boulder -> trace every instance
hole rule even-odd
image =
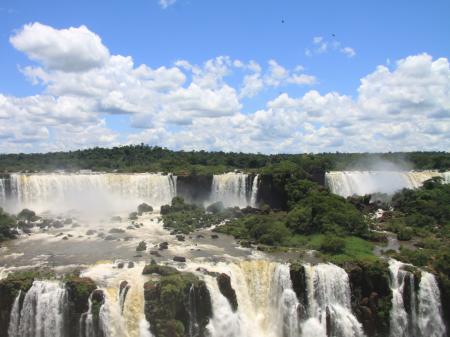
[[[226,274],[223,273],[217,276],[217,281],[219,289],[222,294],[228,301],[233,311],[236,311],[238,307],[238,304],[236,295],[235,291],[232,287],[231,285],[231,281],[230,277]]]
[[[140,215],[144,214],[142,213],[153,212],[153,207],[145,203],[143,203],[139,205],[137,209],[139,215]]]
[[[212,315],[211,298],[205,283],[191,273],[179,272],[177,271],[169,275],[161,276],[157,279],[153,279],[144,284],[145,311],[145,315],[150,324],[151,333],[156,337],[183,337],[189,335],[203,337],[209,336],[206,328]]]
[[[178,262],[186,262],[186,258],[184,257],[178,256],[174,256],[173,259],[173,261]]]

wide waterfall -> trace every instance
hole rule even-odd
[[[176,177],[172,175],[154,174],[116,174],[106,173],[80,174],[53,173],[49,174],[11,174],[10,179],[11,190],[9,202],[17,208],[28,207],[37,210],[55,209],[91,209],[95,211],[106,209],[125,210],[127,206],[134,209],[138,203],[144,202],[157,207],[169,203],[176,194]]]
[[[55,281],[34,281],[32,286],[25,295],[20,313],[20,320],[16,312],[12,312],[8,332],[10,337],[61,337],[65,335],[64,326],[65,311],[67,307],[67,298],[66,291],[62,283]]]
[[[443,320],[439,289],[435,277],[430,273],[422,271],[421,274],[418,294],[416,293],[415,286],[415,278],[414,274],[404,269],[406,265],[393,259],[389,261],[390,267],[392,296],[391,323],[391,337],[442,337],[446,336],[446,328]]]
[[[247,174],[234,172],[227,173],[213,176],[210,201],[213,202],[222,201],[225,207],[234,207],[236,206],[241,208],[249,206],[255,206],[257,202],[258,182],[258,176],[254,176],[253,183],[249,181],[251,177]]]
[[[347,337],[360,337],[364,335],[361,325],[351,311],[351,296],[348,275],[343,269],[331,264],[319,264],[315,266],[306,265],[308,304],[307,310],[309,318],[302,325],[303,336],[326,337],[326,336]]]
[[[403,188],[415,189],[421,186],[423,182],[433,177],[442,177],[446,183],[450,183],[450,172],[441,173],[437,171],[334,171],[327,172],[325,177],[327,185],[333,193],[346,197],[354,195],[364,195],[376,193],[381,193],[392,194]]]

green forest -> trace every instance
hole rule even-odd
[[[423,169],[446,170],[450,168],[450,153],[446,152],[373,153],[332,153],[310,154],[278,154],[270,155],[245,153],[194,151],[173,151],[159,147],[153,147],[142,144],[109,148],[96,148],[65,152],[18,154],[0,154],[0,172],[28,172],[61,170],[70,171],[85,170],[115,172],[170,172],[179,175],[219,173],[236,169],[250,172],[267,173],[280,173],[304,171],[308,173],[318,173],[330,170],[355,169],[371,169],[379,167],[380,162],[386,161],[408,169]]]

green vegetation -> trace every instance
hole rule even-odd
[[[14,217],[3,211],[3,210],[0,206],[0,242],[8,239],[12,239],[15,238],[15,233],[13,229],[16,223],[16,221]]]
[[[153,260],[151,265],[145,267],[144,271],[152,274],[156,272],[159,276],[145,283],[144,287],[145,305],[145,315],[150,324],[152,332],[155,337],[182,337],[189,328],[191,319],[190,313],[192,308],[188,306],[194,306],[196,314],[195,318],[196,322],[196,336],[206,336],[206,327],[212,314],[211,303],[210,296],[205,283],[193,274],[185,272],[179,272],[175,269],[157,265]]]
[[[283,154],[271,155],[197,151],[173,151],[159,147],[154,147],[142,145],[114,147],[109,149],[103,148],[96,148],[66,152],[57,152],[41,154],[6,154],[0,155],[0,172],[17,172],[50,171],[60,169],[72,171],[83,169],[88,169],[96,171],[141,172],[170,172],[180,175],[205,175],[224,172],[235,169],[274,174],[303,172],[309,175],[319,174],[332,169],[338,170],[351,167],[356,169],[371,167],[377,160],[385,160],[395,163],[401,164],[405,162],[411,163],[416,169],[430,169],[445,170],[450,168],[450,154],[445,152],[423,152],[371,154],[365,153],[358,154],[340,153],[306,154]]]
[[[233,209],[224,210],[220,212],[216,211],[215,207],[209,209],[210,211],[214,211],[214,213],[209,213],[205,211],[204,207],[185,203],[184,199],[180,197],[174,197],[172,200],[171,205],[163,205],[160,210],[162,217],[164,227],[179,233],[187,234],[197,229],[209,227],[213,225],[218,224],[226,219],[235,216]]]
[[[216,231],[232,235],[244,242],[266,245],[318,250],[326,260],[331,260],[337,262],[354,259],[374,259],[372,251],[374,245],[365,240],[370,238],[367,220],[355,206],[344,198],[331,194],[328,190],[315,183],[297,176],[292,176],[287,181],[285,185],[288,203],[288,212],[276,211],[244,215],[217,227]]]

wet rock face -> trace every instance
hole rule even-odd
[[[189,336],[191,331],[193,336],[206,337],[206,327],[212,314],[211,302],[210,295],[205,283],[192,274],[181,272],[171,270],[172,274],[164,275],[147,282],[144,286],[145,306],[145,312],[146,318],[150,323],[151,331],[155,337],[180,337]]]
[[[68,327],[68,332],[70,337],[77,337],[79,334],[79,328],[80,330],[79,322],[82,314],[88,311],[89,305],[89,298],[91,294],[96,288],[96,284],[92,279],[88,278],[84,278],[76,276],[70,276],[66,283],[66,286],[68,298],[68,317],[67,321]]]
[[[226,297],[230,304],[233,311],[236,311],[238,307],[238,304],[236,295],[235,291],[232,287],[231,285],[231,281],[230,277],[226,274],[223,273],[217,276],[217,281],[219,289],[223,296]]]
[[[6,278],[0,281],[0,336],[7,336],[8,327],[10,318],[10,313],[15,299],[21,290],[24,296],[26,292],[31,287],[34,280],[34,275],[26,273],[19,273],[10,275]],[[23,296],[22,299],[23,302]]]
[[[352,294],[352,309],[358,319],[362,324],[365,332],[367,336],[385,336],[389,335],[389,327],[392,296],[389,284],[389,276],[388,267],[385,263],[377,261],[372,263],[368,262],[350,263],[343,266],[346,270],[349,276],[349,280]]]
[[[291,264],[290,269],[290,276],[292,283],[293,288],[301,305],[299,309],[299,314],[301,318],[306,317],[306,313],[305,309],[308,305],[307,287],[306,280],[306,274],[304,266],[300,264]]]

